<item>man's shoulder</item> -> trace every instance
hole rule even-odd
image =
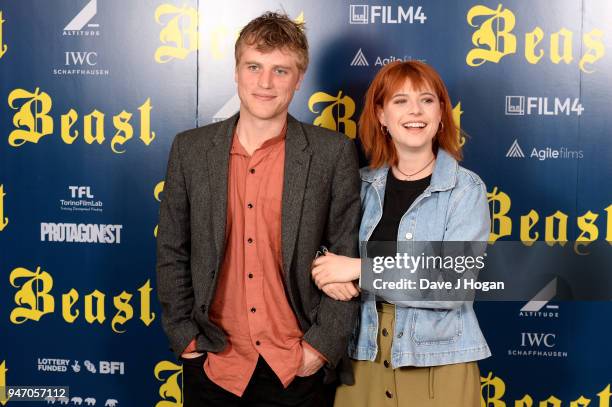
[[[176,136],[176,141],[182,145],[192,146],[195,144],[207,144],[213,141],[213,136],[222,131],[228,125],[225,121],[221,121],[190,129],[179,132]]]
[[[300,122],[300,124],[309,141],[313,144],[314,147],[328,148],[334,146],[338,146],[340,147],[346,144],[350,144],[352,140],[344,134],[322,127],[313,125],[308,123]]]

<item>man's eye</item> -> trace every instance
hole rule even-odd
[[[276,69],[276,73],[280,75],[283,75],[287,73],[287,71],[283,69]]]
[[[248,70],[253,71],[257,70],[258,68],[258,66],[256,65],[248,65],[247,68]]]

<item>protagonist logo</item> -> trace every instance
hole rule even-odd
[[[9,218],[4,216],[4,198],[6,195],[4,191],[4,185],[0,183],[0,232],[1,232],[5,229],[9,222]]]
[[[0,58],[2,58],[6,53],[8,49],[8,47],[3,41],[3,26],[6,21],[3,17],[3,13],[0,9]]]
[[[517,37],[512,32],[516,24],[516,18],[513,12],[499,4],[495,10],[482,5],[476,5],[467,12],[467,21],[470,26],[478,28],[472,36],[472,44],[476,47],[469,51],[466,57],[466,63],[470,66],[480,66],[487,62],[498,63],[506,56],[517,53]],[[569,64],[574,61],[573,50],[574,46],[573,41],[574,33],[566,28],[562,28],[550,35],[549,59],[554,64],[564,63]],[[599,29],[593,29],[582,36],[584,51],[578,64],[581,71],[588,73],[595,72],[586,65],[592,65],[603,57],[605,53],[605,48],[602,40],[604,32]],[[524,56],[528,63],[537,65],[545,54],[545,50],[538,46],[544,39],[544,31],[537,25],[531,32],[525,33],[524,42]]]
[[[163,400],[156,403],[155,407],[182,407],[183,403],[182,385],[179,382],[179,378],[182,382],[182,366],[173,363],[169,361],[161,361],[155,366],[154,371],[155,378],[159,381],[163,382],[159,389],[159,394],[162,399]],[[164,378],[167,373],[169,375]]]
[[[351,119],[355,111],[355,103],[353,99],[347,95],[342,97],[342,91],[335,96],[322,92],[317,92],[312,95],[308,102],[309,109],[312,113],[319,114],[315,119],[313,124],[343,133],[353,140],[356,136],[356,122]],[[328,103],[328,106],[321,111],[315,109],[315,105],[319,103]]]
[[[166,63],[176,58],[180,59],[184,59],[192,52],[198,50],[198,33],[197,29],[198,17],[198,13],[194,8],[185,6],[179,7],[169,4],[162,4],[155,10],[155,21],[159,24],[163,26],[162,17],[166,16],[170,16],[161,32],[159,37],[162,44],[172,44],[170,45],[163,45],[157,48],[154,58],[157,63]]]
[[[19,267],[11,271],[9,278],[10,285],[18,289],[14,296],[14,300],[17,306],[10,313],[10,321],[14,324],[22,324],[29,320],[38,321],[46,314],[55,313],[55,299],[51,292],[53,285],[53,277],[39,266],[35,272]],[[107,299],[105,294],[96,289],[90,293],[84,296],[84,304],[83,308],[85,321],[90,324],[96,323],[103,324],[106,320],[105,305]],[[113,297],[113,305],[117,311],[111,321],[111,329],[117,333],[125,333],[125,329],[121,329],[125,323],[134,317],[134,309],[130,302],[133,295],[123,290],[121,293]],[[68,323],[74,323],[80,315],[80,309],[75,309],[81,294],[73,287],[71,290],[61,295],[61,307],[63,319]],[[157,314],[151,312],[151,292],[150,279],[138,289],[140,296],[140,319],[145,326],[150,326]]]
[[[9,145],[13,147],[19,147],[26,143],[37,143],[42,137],[52,134],[54,130],[54,119],[49,113],[52,107],[52,98],[46,93],[37,88],[33,93],[23,89],[15,89],[8,95],[8,103],[10,108],[17,111],[13,118],[13,125],[18,128],[10,133],[8,139]],[[83,138],[86,144],[96,143],[101,145],[106,141],[105,128],[105,113],[96,109],[83,117]],[[120,149],[126,142],[133,138],[134,129],[130,121],[133,115],[124,110],[122,112],[114,116],[112,121],[115,128],[117,130],[110,142],[112,151],[117,154],[125,153],[125,149]],[[60,117],[60,137],[65,144],[72,144],[79,136],[79,131],[73,128],[80,115],[73,109],[71,109]],[[148,147],[155,138],[156,134],[150,130],[151,113],[152,107],[149,97],[138,109],[140,113],[140,140]],[[14,103],[20,100],[25,100],[20,106]]]

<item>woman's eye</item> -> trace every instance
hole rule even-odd
[[[393,103],[396,104],[402,104],[406,102],[406,99],[395,99]]]

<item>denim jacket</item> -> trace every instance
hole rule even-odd
[[[479,360],[491,356],[490,351],[480,329],[471,301],[388,301],[396,305],[394,333],[391,354],[391,363],[394,369],[401,366],[434,366]],[[438,153],[430,184],[416,199],[400,220],[397,241],[488,241],[490,227],[489,210],[484,183],[476,174],[458,165],[457,161],[441,148]],[[388,167],[375,169],[365,168],[361,170],[361,198],[363,215],[359,232],[360,242],[367,242],[382,216]],[[359,321],[349,343],[348,354],[353,359],[374,361],[378,351],[377,343],[378,321],[375,294],[363,291],[361,298],[361,311]]]

